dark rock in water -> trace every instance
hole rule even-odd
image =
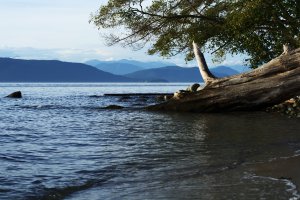
[[[123,109],[124,107],[117,105],[110,105],[104,108],[105,109]]]
[[[12,98],[22,98],[22,94],[21,91],[18,91],[14,92],[7,96],[5,97]]]
[[[91,95],[88,97],[95,98],[99,98],[104,96],[98,95]]]
[[[197,90],[200,86],[200,84],[196,83],[192,85],[187,88],[187,91],[192,92],[196,92]]]

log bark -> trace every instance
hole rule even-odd
[[[169,110],[178,111],[201,112],[214,112],[237,111],[259,110],[282,102],[293,97],[300,95],[300,49],[286,51],[280,56],[274,59],[260,67],[249,72],[229,77],[221,78],[215,78],[209,75],[208,68],[203,65],[203,59],[201,62],[201,55],[203,56],[198,47],[195,52],[197,60],[200,58],[200,63],[199,65],[200,71],[207,85],[201,90],[194,93],[188,93],[183,97],[179,99],[173,98],[166,102],[148,107],[151,110]]]

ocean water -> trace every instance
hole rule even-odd
[[[19,84],[13,83],[0,83],[0,200],[13,199],[66,199],[70,200],[137,199],[299,199],[299,194],[292,182],[285,180],[256,176],[252,169],[253,164],[266,162],[277,158],[293,156],[300,151],[300,130],[299,119],[290,119],[277,115],[268,114],[263,112],[211,114],[164,112],[150,112],[141,107],[155,103],[155,99],[139,97],[131,98],[112,97],[102,96],[106,93],[128,93],[171,92],[185,88],[190,84],[110,84],[58,84],[36,83]],[[20,89],[25,96],[21,99],[10,99],[2,97]],[[102,108],[111,104],[125,106],[123,110],[107,110]]]

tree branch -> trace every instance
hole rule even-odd
[[[132,11],[135,12],[145,15],[147,15],[153,17],[157,17],[167,19],[178,19],[191,18],[200,19],[212,22],[219,24],[220,24],[224,23],[222,21],[215,18],[211,18],[203,15],[180,15],[176,14],[167,16],[166,15],[162,15],[151,13],[142,10],[136,9],[138,8],[133,8]]]

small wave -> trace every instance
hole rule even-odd
[[[297,187],[291,180],[287,179],[283,179],[283,180],[289,188],[286,190],[291,193],[292,193],[293,197],[289,199],[292,200],[296,200],[300,199],[300,194],[298,190],[297,191]]]
[[[59,105],[26,105],[24,106],[19,106],[20,108],[25,109],[36,109],[41,110],[56,109],[72,109],[72,107],[65,106]]]
[[[0,156],[0,160],[14,162],[20,162],[22,163],[27,162],[19,158],[17,158],[6,156]]]
[[[112,174],[116,172],[118,167],[117,165],[110,165],[112,166],[108,166],[100,169],[90,170],[80,170],[75,173],[79,174],[95,176],[103,176],[105,174],[107,176],[112,176]]]
[[[295,155],[289,156],[285,156],[272,158],[268,159],[269,162],[281,160],[286,160],[292,158],[300,157],[300,149],[299,151],[295,151],[294,154]]]
[[[6,189],[0,188],[0,193],[6,193],[11,192],[11,189]]]
[[[291,200],[299,200],[300,198],[300,194],[298,190],[297,191],[297,186],[288,178],[283,178],[285,177],[280,178],[276,178],[265,176],[259,176],[252,174],[247,174],[243,177],[246,179],[265,179],[267,180],[280,182],[284,183],[287,187],[286,191],[292,195],[292,197],[288,199]]]
[[[65,186],[57,187],[46,187],[40,179],[33,182],[34,188],[32,188],[32,192],[28,193],[24,199],[33,200],[60,200],[65,198],[77,192],[89,189],[96,187],[99,187],[106,183],[118,175],[117,165],[108,166],[100,169],[90,170],[80,170],[76,172],[78,179],[73,180],[68,183],[65,183]],[[44,178],[43,176],[38,178]],[[61,178],[60,176],[55,178]]]
[[[46,187],[42,189],[37,189],[37,191],[35,194],[27,195],[28,196],[24,198],[30,200],[59,200],[71,195],[76,192],[86,190],[94,187],[98,187],[104,184],[112,178],[109,176],[104,176],[104,177],[96,179],[92,179],[88,180],[81,184],[75,185],[77,184],[66,186],[67,187],[55,188],[48,188]]]
[[[300,150],[296,150],[294,153],[294,156],[300,156]]]

